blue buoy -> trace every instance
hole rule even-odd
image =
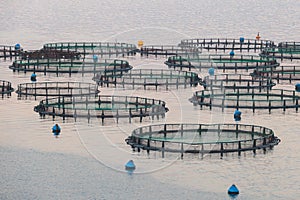
[[[56,138],[60,135],[61,129],[59,125],[57,124],[56,124],[52,127],[52,131],[54,135]]]
[[[21,45],[19,44],[15,44],[15,50],[20,50],[21,49]]]
[[[244,39],[245,41],[244,37],[240,37],[240,43],[244,43]]]
[[[236,121],[240,121],[241,119],[241,113],[242,115],[241,111],[237,110],[234,112],[234,120]]]
[[[295,90],[298,92],[300,92],[300,83],[297,83],[295,86]]]
[[[215,69],[213,68],[209,68],[208,70],[208,74],[211,76],[213,76],[215,71]]]
[[[233,50],[231,50],[229,54],[230,54],[230,55],[232,58],[235,54]]]
[[[36,75],[37,74],[33,73],[30,78],[31,80],[31,81],[35,82],[36,80]]]
[[[228,194],[232,195],[236,195],[239,194],[239,190],[238,189],[235,185],[236,184],[232,184],[228,190]]]
[[[130,171],[136,170],[135,169],[136,167],[133,161],[134,160],[130,160],[126,163],[125,168],[125,170]]]
[[[98,62],[98,56],[97,55],[93,55],[93,60],[95,63]]]

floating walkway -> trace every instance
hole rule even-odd
[[[220,69],[223,73],[228,72],[246,71],[256,69],[256,70],[263,69],[271,69],[275,67],[280,66],[279,65],[274,58],[265,57],[253,55],[236,55],[232,56],[227,54],[202,54],[197,57],[193,57],[173,56],[169,57],[165,63],[168,67],[179,68],[180,70],[187,69],[191,70],[192,69],[196,69],[200,71],[206,71],[210,68]]]
[[[99,93],[98,86],[95,84],[79,82],[36,82],[34,83],[23,83],[18,85],[18,88],[16,92],[18,94],[18,98],[23,98],[27,99],[28,97],[33,96],[34,96],[36,100],[37,97],[47,97],[45,98],[53,97],[66,96],[64,97],[71,96],[69,97],[76,96],[90,96],[94,95],[95,96]]]
[[[17,60],[13,62],[13,63],[9,68],[13,70],[18,72],[23,71],[24,73],[29,72],[35,72],[33,73],[39,72],[45,75],[48,73],[53,73],[57,76],[60,74],[68,74],[70,77],[74,73],[81,73],[82,75],[88,73],[94,74],[105,71],[112,71],[117,74],[121,74],[133,68],[128,62],[124,60],[110,59],[102,59],[96,62],[91,59],[82,59],[78,60],[70,59],[30,59],[28,60]]]
[[[191,47],[184,47],[169,45],[155,45],[151,46],[145,46],[141,47],[140,52],[141,56],[145,56],[154,55],[155,57],[160,56],[164,56],[166,57],[174,55],[189,56],[197,55],[201,53],[201,51],[199,48]]]
[[[52,116],[53,120],[57,117],[62,117],[64,121],[66,117],[67,118],[74,118],[75,122],[79,118],[87,118],[89,123],[91,118],[95,118],[100,119],[103,124],[105,120],[111,119],[117,123],[118,123],[120,119],[127,118],[131,124],[132,118],[139,118],[140,122],[142,122],[143,118],[150,117],[159,119],[160,115],[164,119],[165,114],[169,109],[164,106],[166,105],[164,101],[160,100],[138,97],[128,96],[115,96],[101,95],[96,97],[94,96],[81,96],[65,97],[63,96],[55,98],[47,99],[40,101],[39,105],[35,106],[34,110],[39,113],[41,117],[45,117],[47,115]]]
[[[272,110],[282,109],[284,113],[288,109],[294,109],[297,113],[300,106],[299,101],[300,96],[297,95],[295,91],[275,89],[263,91],[257,89],[253,89],[249,91],[245,90],[237,90],[204,90],[195,92],[193,97],[189,100],[195,105],[200,105],[200,108],[207,107],[211,110],[214,107],[221,108],[223,112],[225,108],[246,109],[252,109],[253,113],[257,110],[268,110],[270,114]]]
[[[10,94],[14,91],[14,87],[13,89],[11,82],[3,80],[0,80],[0,95],[3,99],[5,95],[6,96],[8,96],[8,97],[12,95]]]
[[[240,90],[244,89],[248,91],[252,89],[259,89],[260,91],[264,89],[270,89],[277,84],[273,83],[271,78],[267,77],[262,77],[258,76],[256,77],[248,75],[238,74],[218,74],[220,75],[208,76],[204,77],[202,81],[200,83],[204,88],[205,89],[209,88],[210,89],[225,89]]]
[[[236,152],[240,156],[243,151],[251,151],[255,154],[260,148],[265,152],[267,148],[271,149],[281,141],[274,134],[273,130],[261,126],[241,124],[158,124],[156,125],[144,126],[133,130],[132,134],[126,139],[126,143],[131,146],[134,151],[146,150],[148,154],[152,151],[160,151],[164,159],[166,152],[173,153],[179,153],[183,159],[184,154],[199,154],[199,157],[203,157],[204,154],[219,154],[222,158],[224,154]]]
[[[203,39],[187,39],[181,40],[180,46],[185,47],[198,47],[204,49],[208,51],[223,51],[223,52],[232,50],[242,52],[259,52],[266,48],[275,46],[274,42],[269,40],[243,39],[245,38],[236,39],[210,38],[212,39],[205,38]]]
[[[137,49],[136,45],[132,44],[122,43],[98,42],[62,42],[60,43],[50,43],[44,44],[44,49],[53,49],[65,51],[74,51],[83,55],[84,56],[89,54],[96,55],[113,57],[114,56],[122,56],[135,55],[138,49]]]
[[[266,48],[262,51],[261,55],[267,56],[274,57],[281,60],[291,60],[291,61],[300,59],[300,42],[280,42],[277,47],[274,47]]]
[[[160,89],[164,89],[166,90],[176,88],[176,89],[197,86],[201,79],[198,76],[198,74],[191,72],[182,71],[151,69],[133,69],[128,72],[123,74],[123,76],[116,76],[110,72],[106,72],[95,75],[97,76],[93,80],[97,82],[97,84],[101,86],[112,87],[119,87],[129,89],[144,89],[144,90],[152,88],[156,90]]]

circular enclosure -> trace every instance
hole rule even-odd
[[[169,45],[154,45],[150,46],[150,45],[148,46],[142,46],[140,50],[141,56],[147,56],[152,55],[159,56],[157,55],[163,56],[178,55],[184,56],[191,55],[197,55],[201,53],[201,51],[199,48],[193,47],[185,47]]]
[[[125,73],[121,76],[117,76],[109,72],[104,72],[96,75],[94,79],[99,85],[108,87],[111,86],[117,87],[117,86],[128,89],[136,89],[140,88],[145,89],[153,88],[157,90],[160,89],[165,89],[167,90],[171,88],[184,88],[192,86],[197,86],[200,80],[197,74],[192,72],[180,71],[152,69],[138,69],[136,70],[131,70],[127,73]]]
[[[280,42],[277,47],[273,47],[267,48],[264,49],[261,54],[263,55],[272,57],[283,60],[289,60],[300,59],[300,42]]]
[[[286,65],[281,65],[273,69],[269,70],[260,70],[255,73],[250,74],[254,77],[265,77],[272,78],[272,80],[276,80],[278,84],[279,83],[283,83],[286,82],[291,83],[295,81],[300,81],[300,65],[290,65],[284,64]]]
[[[252,51],[257,52],[255,51],[260,51],[265,48],[274,46],[274,42],[269,40],[246,39],[244,38],[237,39],[217,38],[205,38],[203,39],[187,39],[181,40],[180,46],[187,47],[199,47],[208,51],[228,51],[233,50],[243,52],[248,52]]]
[[[228,72],[246,71],[250,70],[269,69],[273,68],[279,65],[274,58],[258,56],[254,55],[237,55],[231,56],[228,54],[200,54],[200,55],[193,57],[173,56],[168,58],[168,59],[165,63],[168,67],[179,68],[182,70],[183,68],[187,68],[190,70],[194,68],[200,71],[206,71],[210,68],[214,68],[219,70],[223,72],[223,73]]]
[[[133,55],[136,53],[137,49],[136,45],[132,44],[122,43],[100,42],[62,42],[58,43],[52,43],[44,44],[44,49],[53,49],[69,51],[75,51],[83,55],[84,56],[88,54],[94,54],[102,56],[118,56]]]
[[[239,90],[204,90],[195,92],[193,97],[189,100],[195,105],[200,105],[201,110],[203,106],[211,108],[216,107],[222,108],[222,112],[225,108],[246,109],[250,109],[254,112],[259,109],[262,110],[267,110],[270,112],[275,109],[282,109],[284,112],[287,109],[295,109],[297,113],[299,106],[299,98],[295,91],[275,89],[269,90],[265,90],[261,91],[257,89],[251,89],[250,91],[237,89]]]
[[[15,46],[0,45],[0,58],[7,59],[17,58],[23,50],[24,49],[16,49]]]
[[[41,50],[23,51],[20,53],[20,57],[23,59],[79,59],[80,57],[80,53],[73,51],[68,51],[57,49],[59,50],[53,49],[39,49]]]
[[[200,83],[204,88],[204,89],[208,88],[213,89],[219,88],[224,89],[234,89],[232,90],[240,89],[244,89],[248,90],[253,89],[263,89],[265,88],[270,89],[276,84],[274,83],[273,83],[271,78],[267,77],[254,77],[249,75],[237,74],[218,74],[220,75],[208,76],[204,77],[202,81]]]
[[[159,118],[159,116],[164,117],[168,110],[165,106],[165,102],[161,100],[151,99],[139,97],[127,96],[115,96],[102,95],[98,96],[87,96],[59,97],[40,101],[39,105],[35,106],[34,110],[39,113],[43,117],[49,115],[53,117],[53,120],[57,116],[61,117],[64,119],[70,117],[75,119],[80,118],[87,118],[89,123],[91,118],[100,118],[104,124],[104,120],[110,119],[114,119],[118,124],[119,119],[126,118],[131,122],[131,118],[139,118],[141,123],[143,118],[148,117],[152,117],[153,120],[155,117]]]
[[[200,154],[203,158],[203,154],[212,154],[216,153],[221,155],[221,158],[224,153],[228,153],[237,152],[239,156],[244,151],[253,151],[255,154],[257,149],[262,149],[265,151],[267,147],[271,148],[279,143],[281,140],[276,137],[271,129],[261,126],[241,124],[158,124],[156,125],[152,125],[140,127],[134,130],[131,135],[126,140],[127,144],[131,146],[135,150],[145,150],[149,153],[152,151],[160,151],[164,157],[165,152],[180,153],[182,158],[185,153]]]
[[[95,74],[99,72],[106,71],[111,71],[117,74],[120,74],[133,68],[128,62],[124,60],[110,59],[103,59],[95,61],[92,59],[45,59],[30,59],[28,60],[18,60],[14,61],[12,65],[8,67],[13,70],[18,72],[23,71],[24,73],[29,72],[38,72],[46,74],[49,73],[53,73],[57,75],[60,74],[69,74],[70,77],[74,73],[79,73],[84,74],[88,73]]]
[[[98,86],[95,84],[79,82],[37,82],[33,83],[23,83],[18,85],[18,88],[16,92],[18,94],[18,98],[33,96],[36,98],[38,96],[42,96],[48,98],[48,97],[61,96],[89,96],[96,95],[99,93]]]
[[[14,90],[12,87],[12,86],[11,82],[3,80],[0,80],[0,94],[2,98],[6,95],[9,96],[11,96],[11,94]]]

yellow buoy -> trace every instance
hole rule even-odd
[[[139,48],[143,46],[144,42],[143,44],[143,41],[139,40],[141,41],[138,41],[138,46]]]
[[[259,31],[256,37],[256,40],[260,40],[260,38]]]

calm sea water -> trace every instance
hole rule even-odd
[[[0,99],[0,177],[0,199],[228,199],[227,190],[234,182],[241,191],[237,199],[296,199],[300,196],[300,177],[299,114],[292,111],[284,113],[277,111],[270,114],[261,110],[254,114],[250,111],[243,111],[242,123],[262,125],[271,128],[282,141],[273,151],[269,151],[265,154],[244,154],[240,157],[230,154],[221,159],[217,156],[206,156],[203,160],[196,156],[187,156],[182,161],[173,154],[162,160],[160,153],[151,153],[149,157],[143,152],[134,154],[124,141],[134,128],[153,123],[185,123],[189,122],[200,123],[233,123],[232,109],[222,113],[218,110],[201,110],[188,102],[194,91],[202,89],[200,86],[195,88],[157,92],[153,91],[101,89],[102,94],[130,95],[164,99],[170,109],[165,118],[158,121],[145,120],[142,124],[135,120],[131,125],[124,121],[117,125],[112,123],[101,126],[99,121],[94,120],[89,124],[84,120],[74,123],[71,119],[63,123],[61,119],[56,120],[62,126],[62,136],[58,139],[53,138],[50,131],[54,123],[50,118],[40,119],[37,113],[33,113],[33,107],[39,103],[32,99],[18,100],[14,93],[11,98]],[[13,45],[19,42],[24,49],[40,49],[44,43],[52,42],[99,41],[136,43],[142,39],[145,45],[160,44],[178,44],[181,39],[190,38],[254,38],[259,31],[262,39],[269,39],[276,42],[287,41],[299,41],[300,29],[300,2],[296,0],[234,1],[214,1],[192,0],[183,2],[174,0],[156,1],[138,1],[134,0],[120,1],[67,1],[49,0],[32,1],[2,0],[0,6],[0,40],[2,45]],[[0,79],[11,81],[16,89],[18,83],[29,82],[30,73],[13,73],[8,67],[11,61],[0,61],[1,70]],[[163,63],[164,58],[142,58],[138,56],[126,58],[135,68],[166,68]],[[73,76],[69,77],[38,74],[38,81],[67,81],[76,80],[91,82],[91,77]],[[133,175],[128,175],[124,170],[124,164],[132,158],[138,167]],[[293,85],[276,85],[277,88],[294,89]]]

